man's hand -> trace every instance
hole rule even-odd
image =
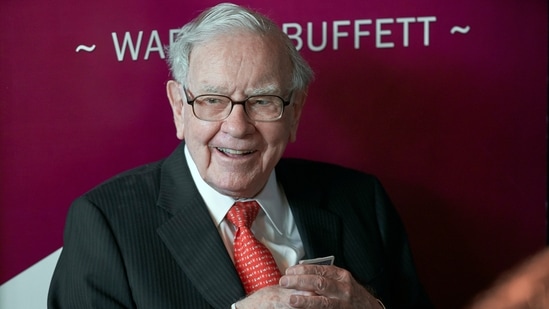
[[[347,270],[333,266],[311,265],[297,265],[287,269],[286,273],[280,280],[280,286],[289,289],[295,290],[288,295],[290,308],[337,308],[342,309],[349,308],[354,308],[375,309],[382,308],[374,296],[373,296],[362,286],[357,282]]]
[[[248,309],[246,308],[254,309],[290,309],[293,308],[289,305],[290,301],[290,297],[295,294],[312,295],[314,294],[310,292],[303,292],[285,288],[278,286],[269,286],[261,289],[241,300],[236,303],[236,309]]]

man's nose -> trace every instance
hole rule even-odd
[[[239,137],[248,134],[254,130],[254,126],[252,121],[248,116],[245,110],[244,105],[240,104],[235,104],[233,107],[231,112],[227,118],[223,122],[222,126],[222,130],[230,134],[235,137]]]

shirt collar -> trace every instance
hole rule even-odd
[[[194,182],[208,209],[214,223],[218,226],[223,220],[226,214],[235,202],[233,198],[220,193],[207,184],[200,175],[198,169],[191,156],[186,145],[184,147],[186,159]],[[257,201],[279,234],[284,230],[284,219],[290,210],[285,201],[284,195],[276,180],[276,175],[273,169],[264,188],[253,199]]]

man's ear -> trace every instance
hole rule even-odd
[[[290,142],[294,142],[297,137],[297,131],[302,111],[306,100],[307,94],[307,89],[305,89],[296,93],[294,99],[293,103],[291,106],[293,109],[292,117],[290,121]]]
[[[178,139],[183,140],[184,138],[184,118],[183,97],[181,85],[177,82],[173,80],[168,81],[166,89],[168,98],[169,99],[173,114],[173,117],[176,129],[176,135]]]

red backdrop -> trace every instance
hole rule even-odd
[[[545,246],[547,73],[547,2],[510,0],[418,1],[270,1],[239,1],[264,12],[286,28],[316,72],[296,143],[289,146],[286,155],[333,162],[375,174],[381,179],[407,225],[420,276],[438,308],[459,308],[505,269]],[[72,200],[100,182],[121,171],[168,155],[178,142],[164,88],[169,75],[161,47],[170,43],[170,29],[177,29],[204,8],[217,1],[96,1],[82,2],[58,1],[5,1],[0,4],[0,285],[61,246],[65,215]]]

